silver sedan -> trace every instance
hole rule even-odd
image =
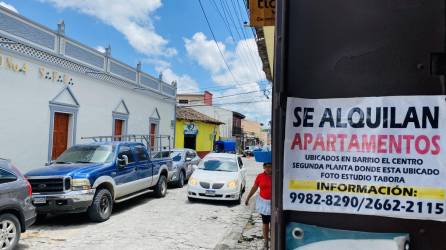
[[[172,176],[169,181],[169,183],[174,185],[180,188],[184,186],[184,185],[192,174],[196,167],[199,163],[201,159],[195,151],[191,149],[174,149],[170,152],[170,156],[173,161],[173,166],[172,166],[174,174]]]

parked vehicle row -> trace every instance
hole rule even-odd
[[[18,244],[21,233],[34,223],[37,217],[43,218],[48,214],[82,213],[86,212],[92,221],[99,222],[108,220],[112,213],[113,205],[150,192],[154,193],[156,197],[165,197],[168,184],[181,188],[185,183],[189,183],[187,190],[187,196],[190,201],[201,199],[234,201],[239,204],[246,187],[246,170],[240,157],[236,154],[220,153],[210,153],[202,160],[193,149],[176,149],[149,154],[147,147],[143,143],[127,141],[111,141],[109,142],[96,142],[73,146],[60,155],[55,161],[22,175],[9,161],[0,159],[0,249],[13,249]]]

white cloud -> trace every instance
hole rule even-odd
[[[217,73],[222,71],[225,67],[225,63],[221,56],[217,46],[214,41],[208,40],[206,36],[202,33],[198,32],[190,39],[184,38],[185,46],[188,53],[193,59],[197,61],[200,66],[213,73]],[[222,52],[225,56],[225,58],[229,56],[226,52],[225,44],[218,42],[219,46]]]
[[[184,39],[187,52],[190,57],[210,73],[211,77],[216,85],[225,89],[218,91],[210,91],[214,93],[214,103],[241,103],[239,104],[228,104],[222,105],[222,107],[242,113],[251,119],[256,119],[266,124],[271,118],[271,100],[266,98],[263,94],[263,89],[270,89],[269,85],[260,82],[266,80],[265,75],[262,69],[262,63],[258,55],[257,46],[254,39],[240,40],[236,45],[233,51],[227,49],[223,42],[218,41],[219,46],[222,51],[229,66],[230,72],[227,68],[217,47],[212,39],[208,39],[203,33],[198,32],[189,39]],[[252,92],[248,94],[240,94],[240,93]]]
[[[225,43],[228,44],[235,44],[235,40],[231,37],[227,37],[225,40]]]
[[[188,75],[177,75],[171,68],[171,63],[162,58],[171,57],[177,54],[177,49],[168,46],[168,41],[156,32],[153,22],[161,19],[159,16],[155,15],[155,11],[162,6],[161,0],[78,0],[41,0],[39,1],[49,3],[60,9],[71,9],[92,16],[113,27],[125,36],[131,46],[146,56],[143,62],[154,66],[158,72],[163,72],[163,81],[170,83],[177,80],[178,87],[178,91],[198,91],[198,83]],[[96,49],[101,52],[105,52],[105,48],[97,45]]]
[[[143,63],[146,63],[154,66],[157,71],[159,72],[163,70],[171,67],[171,63],[165,60],[157,58],[147,58],[143,60]]]
[[[156,70],[161,73],[162,73],[164,82],[171,83],[174,81],[178,82],[177,83],[177,92],[180,93],[194,93],[199,91],[199,85],[193,78],[186,74],[180,75],[178,75],[169,68],[157,67]]]
[[[1,1],[0,4],[0,6],[4,7],[16,13],[20,13],[18,11],[13,5],[5,3],[6,2]]]
[[[177,54],[176,49],[167,46],[169,42],[156,32],[152,19],[156,19],[154,12],[162,5],[160,0],[93,0],[39,0],[51,4],[60,9],[72,9],[97,18],[106,24],[110,25],[123,34],[129,42],[131,46],[135,48],[138,52],[145,54],[147,56],[172,56]]]
[[[101,46],[96,46],[95,49],[100,52],[103,53],[107,52],[106,51],[105,47]]]

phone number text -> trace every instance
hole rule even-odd
[[[363,197],[349,196],[326,194],[300,193],[296,192],[291,192],[289,196],[292,203],[327,206],[332,207],[336,207],[355,208],[358,212],[365,209],[369,210],[413,213],[417,213],[421,214],[425,213],[430,214],[442,214],[445,212],[444,207],[444,203],[429,202],[423,201],[403,201],[395,199],[387,199]]]

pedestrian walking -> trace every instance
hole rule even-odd
[[[271,177],[272,171],[272,163],[264,163],[263,166],[264,172],[258,175],[257,175],[256,179],[246,200],[245,203],[248,207],[250,198],[256,193],[260,187],[260,192],[257,197],[256,204],[256,211],[260,214],[262,218],[263,228],[262,228],[264,240],[264,249],[268,249],[269,247],[270,221],[271,223],[271,209],[272,187],[272,181]]]

